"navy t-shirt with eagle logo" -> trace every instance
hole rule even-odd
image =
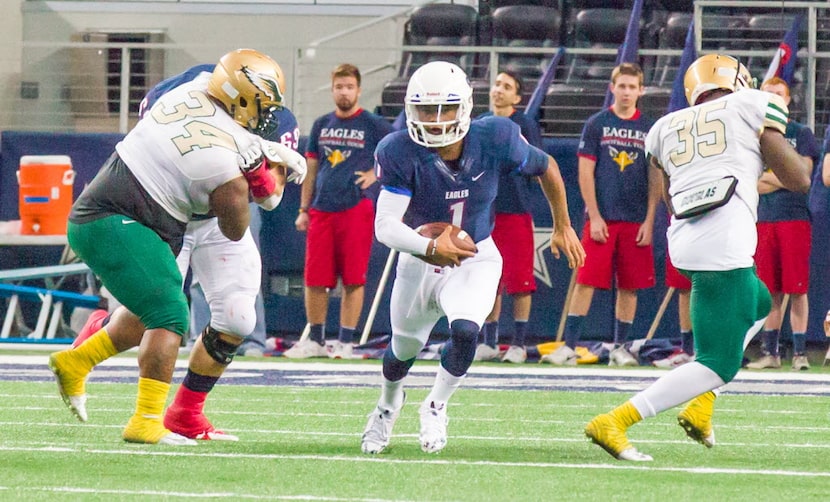
[[[637,111],[630,119],[621,119],[609,108],[592,115],[584,125],[577,155],[596,161],[595,172],[596,196],[601,217],[607,221],[620,221],[642,223],[646,217],[648,201],[648,165],[645,152],[645,138],[654,121]]]
[[[305,157],[318,160],[318,165],[314,196],[311,206],[316,209],[328,212],[337,212],[349,209],[357,205],[363,197],[375,200],[377,193],[377,184],[369,188],[365,194],[356,183],[355,171],[366,171],[373,169],[375,148],[382,138],[393,130],[391,124],[383,118],[361,109],[348,118],[338,118],[334,112],[323,115],[313,123],[309,138]]]
[[[799,221],[810,220],[810,211],[808,205],[808,195],[784,189],[780,189],[772,192],[760,195],[758,209],[758,222]],[[821,168],[819,164],[819,148],[813,132],[809,127],[794,121],[789,121],[786,129],[785,138],[795,148],[799,155],[813,158],[813,170],[818,170],[820,178]],[[771,170],[767,165],[764,170]]]

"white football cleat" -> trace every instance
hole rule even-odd
[[[198,445],[196,441],[176,433],[171,432],[164,436],[159,440],[157,444],[163,445],[180,446],[193,446]]]
[[[383,452],[389,444],[393,427],[406,400],[406,396],[404,392],[403,400],[401,407],[396,410],[385,409],[378,406],[369,414],[369,419],[363,433],[361,441],[361,449],[363,453],[372,454],[378,454]]]
[[[220,430],[213,429],[199,434],[193,439],[198,440],[226,441],[234,442],[239,441],[238,437]]]
[[[420,409],[420,432],[419,437],[422,451],[429,453],[438,453],[447,445],[447,431],[448,417],[446,413],[446,403],[437,404],[433,402],[428,403],[424,402]]]

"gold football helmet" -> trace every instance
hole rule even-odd
[[[754,81],[746,67],[735,58],[720,54],[709,54],[700,57],[690,65],[684,76],[685,95],[690,106],[694,106],[701,95],[708,91],[716,89],[726,89],[734,92],[741,89],[754,87]]]
[[[226,110],[236,122],[250,131],[264,137],[276,126],[272,119],[273,113],[284,106],[285,78],[280,66],[269,57],[253,49],[239,49],[224,55],[216,66],[208,84],[208,94],[222,103]]]

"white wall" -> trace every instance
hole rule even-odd
[[[295,84],[289,91],[289,99],[305,133],[315,118],[333,108],[328,87],[330,70],[342,61],[359,65],[364,74],[362,105],[371,111],[379,103],[383,83],[396,75],[405,16],[390,17],[407,9],[399,5],[338,5],[331,0],[325,5],[288,5],[270,0],[264,3],[139,1],[125,2],[4,0],[4,4],[14,2],[17,7],[0,19],[0,115],[0,129],[44,129],[71,130],[75,128],[66,98],[71,49],[67,45],[73,33],[90,30],[164,30],[167,42],[164,51],[166,77],[195,64],[215,61],[224,53],[240,47],[252,47],[269,54],[278,61]],[[354,27],[359,27],[386,16],[390,18],[318,47],[312,59],[306,50],[312,42]],[[20,80],[38,82],[40,93],[39,99],[20,100]]]
[[[15,96],[19,96],[19,84],[21,68],[21,58],[20,43],[22,39],[22,19],[21,6],[25,0],[4,0],[4,13],[0,18],[0,124],[6,124],[11,123],[10,114],[10,107],[1,105],[5,103],[10,103]]]

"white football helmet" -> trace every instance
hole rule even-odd
[[[694,106],[701,95],[706,92],[716,89],[726,89],[734,92],[744,88],[754,88],[754,81],[746,67],[735,58],[730,56],[719,54],[709,54],[700,57],[690,65],[684,76],[685,95],[690,106]]]
[[[432,148],[447,146],[463,139],[469,130],[473,106],[472,89],[463,70],[454,64],[442,61],[434,61],[423,65],[414,72],[409,81],[405,97],[406,124],[410,137],[415,143]],[[441,115],[446,106],[457,107],[455,119],[448,121],[441,121]],[[440,132],[429,131],[440,128]],[[419,113],[420,107],[424,107]]]
[[[253,49],[240,49],[224,55],[216,66],[208,84],[208,94],[222,103],[226,110],[237,123],[264,138],[276,127],[272,114],[284,106],[284,95],[286,87],[285,76],[279,65],[269,57]]]

